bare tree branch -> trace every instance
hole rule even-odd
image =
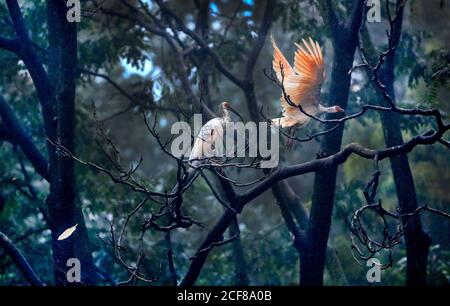
[[[4,233],[0,232],[0,245],[12,259],[24,276],[25,278],[31,285],[40,287],[45,285],[40,279],[35,272],[26,259],[22,253],[14,244]]]
[[[2,95],[0,95],[0,116],[6,128],[6,131],[9,135],[8,140],[14,144],[19,146],[36,170],[45,180],[49,181],[48,163],[45,157],[41,154],[39,150],[34,143],[30,136],[24,129],[20,123],[18,119],[11,108],[4,99]]]

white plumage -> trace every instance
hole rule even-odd
[[[217,117],[210,120],[205,124],[203,125],[195,139],[194,145],[192,149],[188,160],[193,162],[191,164],[195,165],[202,161],[202,160],[212,156],[215,154],[214,148],[214,144],[218,137],[223,137],[223,133],[226,127],[226,123],[231,122],[231,119],[228,110],[234,111],[228,102],[222,102],[220,105],[220,110],[222,114],[222,117]]]
[[[189,159],[190,161],[202,159],[206,156],[210,157],[215,153],[212,149],[217,137],[221,136],[218,131],[223,131],[225,127],[225,120],[222,118],[214,118],[207,122],[201,129],[195,140],[194,145],[190,154]]]

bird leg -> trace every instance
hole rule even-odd
[[[286,145],[288,151],[291,151],[293,146],[293,139],[295,132],[295,131],[294,127],[290,127],[288,131],[288,135]]]
[[[293,144],[293,140],[292,139],[288,137],[287,140],[286,145],[287,151],[291,151],[292,149]]]

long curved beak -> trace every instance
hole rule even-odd
[[[244,120],[242,116],[234,109],[230,106],[229,105],[228,110],[232,112],[238,116],[243,123],[244,121]]]

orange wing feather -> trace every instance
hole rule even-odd
[[[318,43],[309,38],[309,42],[305,40],[302,40],[303,45],[295,44],[298,48],[295,54],[294,65],[294,72],[285,78],[285,90],[291,101],[296,105],[301,105],[307,113],[309,107],[313,112],[319,103],[321,86],[324,80],[324,64],[322,51]],[[298,109],[288,104],[282,95],[281,102],[285,112],[290,113],[294,111],[298,112]]]
[[[288,76],[292,74],[292,68],[289,63],[284,56],[277,46],[275,41],[272,36],[271,39],[274,50],[273,63],[273,68],[276,74],[277,78],[279,82],[284,82],[285,82]],[[284,77],[284,81],[283,80],[282,76],[282,72],[283,70]]]

